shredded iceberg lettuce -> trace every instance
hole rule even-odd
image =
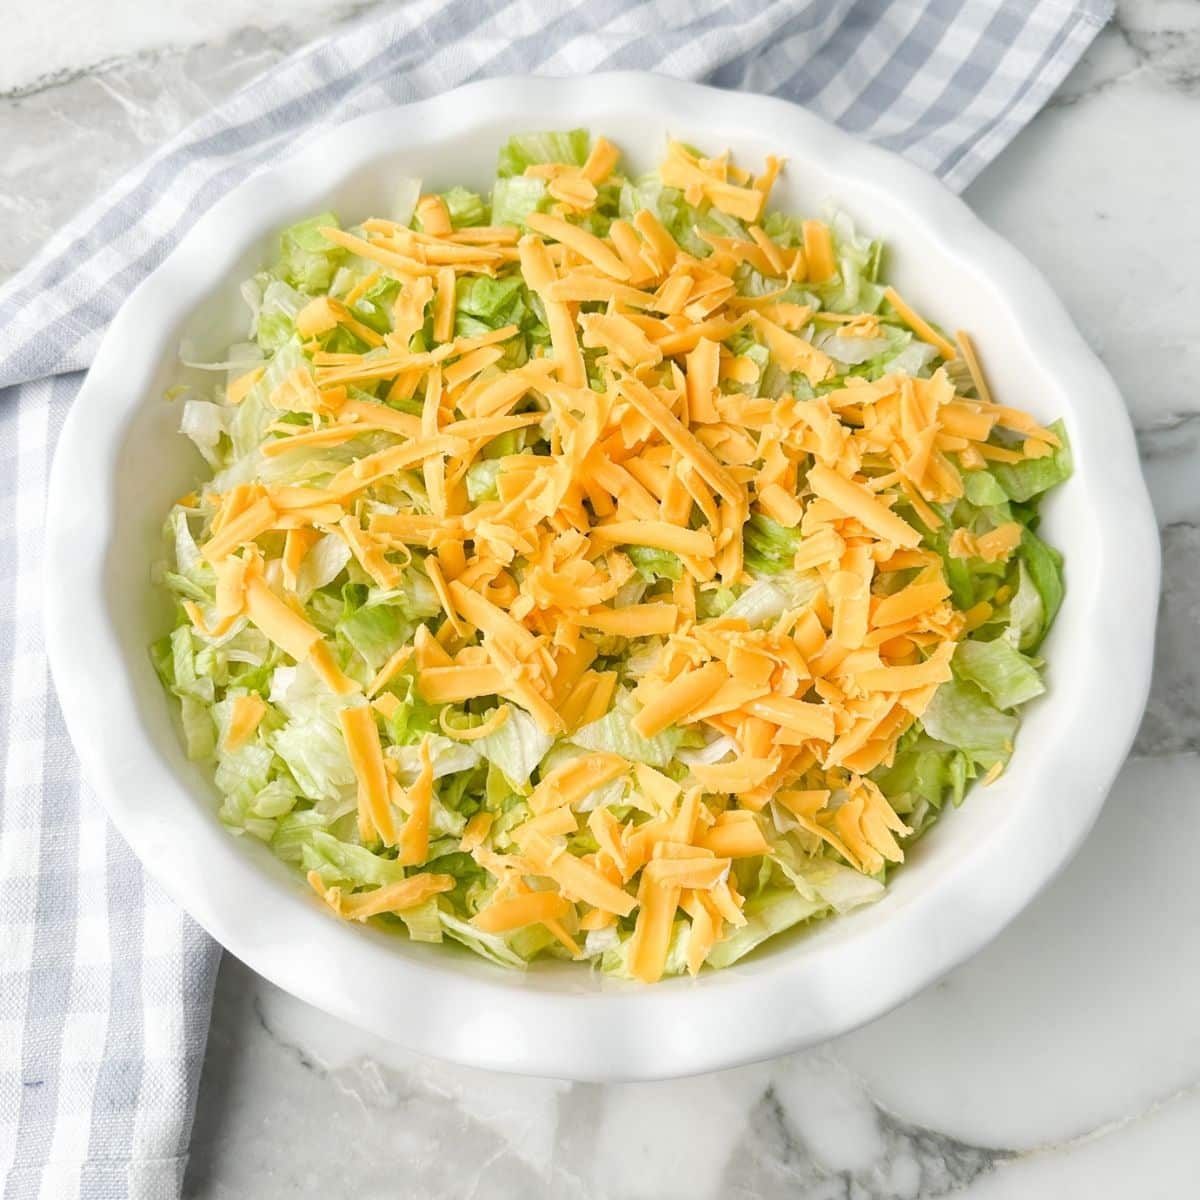
[[[545,957],[576,958],[619,977],[642,979],[732,964],[782,931],[877,901],[905,849],[1012,755],[1022,707],[1046,691],[1041,648],[1064,599],[1063,557],[1038,534],[1040,499],[1072,473],[1068,433],[1059,421],[1043,429],[979,400],[978,382],[940,329],[919,319],[885,286],[883,248],[836,208],[813,220],[767,207],[775,165],[753,179],[728,161],[673,143],[658,171],[630,175],[610,143],[576,130],[516,134],[501,147],[490,192],[456,186],[425,196],[418,180],[401,180],[386,214],[348,226],[326,211],[282,230],[272,259],[243,284],[250,336],[214,363],[185,359],[210,382],[178,388],[179,422],[209,471],[169,512],[156,582],[173,604],[173,624],[150,648],[155,670],[176,701],[187,755],[211,768],[223,825],[264,842],[336,912],[426,942],[453,942],[507,969]],[[890,415],[869,407],[893,392]]]

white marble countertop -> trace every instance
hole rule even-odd
[[[723,1197],[862,1200],[960,1195],[976,1200],[1144,1200],[1200,1193],[1200,879],[1193,848],[1200,840],[1200,356],[1200,161],[1200,5],[1182,0],[1128,0],[1052,103],[967,193],[969,204],[1041,266],[1121,385],[1136,424],[1165,547],[1165,585],[1154,695],[1137,744],[1095,832],[1070,868],[994,945],[915,1000],[867,1028],[805,1054],[721,1074],[654,1085],[598,1086],[500,1077],[419,1059],[351,1029],[283,994],[228,957],[221,971],[185,1195],[206,1200],[266,1200],[293,1196],[599,1198],[622,1200]],[[8,0],[5,61],[0,66],[0,280],[21,265],[49,231],[157,142],[306,39],[372,6],[323,0],[232,0],[209,6],[112,0],[99,23],[88,0]]]

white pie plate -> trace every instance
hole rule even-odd
[[[1039,273],[932,177],[784,102],[628,72],[566,80],[511,78],[476,83],[424,102],[366,115],[307,142],[228,193],[202,217],[115,317],[62,433],[52,473],[47,528],[47,638],[56,687],[87,779],[146,868],[223,946],[274,983],[337,1016],[421,1052],[480,1067],[585,1080],[661,1078],[710,1070],[795,1050],[876,1018],[979,950],[1019,913],[1067,862],[1091,827],[1134,735],[1148,690],[1160,566],[1157,536],[1128,418],[1115,386]],[[770,151],[790,162],[773,200],[783,208],[813,211],[830,197],[889,246],[889,276],[921,313],[973,332],[996,394],[1046,420],[1064,417],[1074,447],[1076,473],[1046,504],[1043,533],[1067,554],[1067,597],[1047,645],[1049,692],[1027,709],[1011,766],[997,784],[976,790],[920,843],[879,904],[780,939],[730,969],[643,989],[559,963],[511,974],[446,947],[419,945],[334,920],[301,881],[252,839],[233,839],[215,819],[215,789],[206,771],[188,762],[146,646],[165,630],[166,606],[149,582],[164,515],[173,499],[201,479],[200,462],[177,430],[178,409],[162,400],[183,338],[214,358],[245,330],[236,284],[268,257],[278,228],[330,206],[349,223],[388,210],[397,178],[416,175],[435,188],[464,183],[487,187],[499,145],[512,131],[579,126],[608,134],[640,169],[656,163],[667,133],[755,165]]]

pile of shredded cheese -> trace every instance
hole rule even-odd
[[[298,451],[319,453],[369,435],[377,448],[306,484],[272,482],[268,473],[183,500],[207,516],[198,551],[216,578],[212,601],[182,601],[196,635],[211,642],[248,622],[277,648],[281,663],[309,663],[333,698],[354,783],[357,841],[407,871],[391,883],[354,887],[310,871],[311,886],[338,915],[355,921],[449,902],[456,876],[431,867],[435,732],[469,747],[524,713],[561,745],[623,703],[640,740],[682,729],[697,747],[725,739],[723,757],[659,768],[612,751],[581,748],[529,782],[518,821],[498,828],[497,811],[479,805],[457,841],[489,881],[470,923],[485,936],[542,926],[568,955],[579,957],[589,935],[612,929],[627,946],[626,972],[642,982],[659,980],[681,927],[686,968],[695,974],[718,943],[748,922],[736,864],[769,856],[781,813],[809,852],[871,877],[901,859],[909,826],[873,779],[946,681],[957,644],[992,615],[994,601],[959,609],[931,533],[947,536],[950,556],[1003,565],[1019,547],[1023,528],[1015,520],[981,532],[946,525],[971,471],[1050,456],[1062,445],[1055,432],[991,399],[968,337],[945,338],[892,289],[886,291],[887,318],[934,348],[942,364],[927,375],[846,376],[814,336],[879,338],[881,312],[833,312],[785,298],[794,284],[822,284],[840,271],[830,225],[806,219],[799,244],[783,245],[765,232],[765,209],[782,163],[771,158],[759,176],[671,143],[659,176],[687,202],[733,218],[744,237],[700,231],[707,253],[688,252],[649,206],[592,233],[589,216],[620,166],[617,149],[599,137],[584,162],[531,164],[552,200],[522,225],[455,226],[441,196],[422,195],[412,223],[369,218],[352,232],[325,226],[320,235],[368,266],[348,295],[315,294],[294,317],[305,360],[270,391],[274,418],[259,448],[263,465]],[[297,586],[314,545],[333,534],[346,544],[355,576],[386,592],[415,567],[426,575],[441,609],[369,677],[306,608]],[[706,597],[753,583],[744,560],[746,522],[757,515],[799,535],[789,576],[808,582],[806,597],[763,625],[707,610]],[[543,314],[550,345],[514,367],[505,357],[516,327],[456,334],[456,295],[466,279],[520,276]],[[394,684],[408,678],[441,718],[418,741],[416,776],[402,783],[389,723],[403,701]],[[270,698],[265,686],[234,695],[222,750],[265,740]],[[466,476],[495,440],[520,430],[539,434],[539,448],[500,456],[488,497],[471,500]],[[638,574],[629,547],[669,552],[683,568],[632,604],[621,599]],[[808,381],[805,396],[758,394],[762,362],[730,348],[746,335],[765,348],[778,369]],[[355,305],[380,280],[399,281],[385,333],[363,322]],[[265,364],[232,379],[224,403],[234,409],[262,382]],[[774,286],[750,295],[738,285],[748,268]],[[357,338],[356,350],[328,350],[330,333]],[[593,803],[623,779],[619,803]]]

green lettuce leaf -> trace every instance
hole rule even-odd
[[[813,287],[822,299],[822,307],[828,311],[843,312],[875,312],[883,301],[884,289],[874,282],[878,271],[882,249],[881,243],[858,234],[850,217],[846,214],[835,210],[826,214],[833,238],[834,250],[838,265],[838,274],[828,282]]]
[[[786,612],[806,604],[821,588],[820,578],[815,573],[800,575],[786,573],[767,579],[757,580],[742,592],[724,611],[722,615],[746,620],[751,627],[762,627],[776,620]]]
[[[336,625],[337,638],[361,657],[373,676],[398,649],[410,640],[414,626],[404,615],[399,606],[387,604],[371,605],[364,604],[355,608]]]
[[[181,697],[186,696],[210,704],[216,699],[214,682],[210,675],[197,668],[198,639],[189,625],[179,625],[171,635],[172,666],[175,694]]]
[[[353,306],[355,317],[369,327],[382,334],[390,331],[392,320],[391,314],[393,304],[401,289],[400,281],[388,277],[382,277],[367,290]]]
[[[1059,419],[1047,427],[1059,436],[1062,444],[1053,454],[1038,459],[1024,459],[1018,463],[993,463],[990,470],[1008,498],[1013,501],[1024,502],[1046,491],[1067,479],[1072,471],[1072,457],[1065,427]]]
[[[406,869],[394,860],[374,853],[364,847],[342,841],[319,829],[313,829],[302,847],[302,867],[305,872],[316,870],[326,886],[352,886],[357,887],[382,886],[400,881],[405,877]]]
[[[747,901],[744,907],[747,924],[739,928],[733,928],[723,940],[714,945],[706,960],[713,968],[721,968],[731,965],[769,938],[830,908],[823,900],[810,898],[793,889],[772,888]]]
[[[963,480],[965,497],[974,506],[983,508],[1006,504],[1010,497],[993,474],[985,468],[964,473]]]
[[[802,539],[799,529],[790,529],[761,514],[755,514],[749,518],[743,529],[745,565],[749,570],[764,574],[778,574],[790,569]]]
[[[1042,638],[1046,628],[1045,611],[1041,595],[1024,560],[1017,558],[1018,586],[1009,604],[1009,623],[1004,635],[1012,646],[1020,650],[1029,650],[1035,648]]]
[[[340,801],[353,798],[356,778],[347,753],[337,713],[346,703],[345,699],[332,694],[308,663],[294,667],[278,667],[271,678],[270,701],[286,717],[283,726],[269,735],[267,740],[288,769],[303,794],[315,800]]]
[[[980,688],[970,681],[954,679],[939,686],[922,717],[923,727],[930,736],[960,750],[977,766],[988,770],[997,763],[1006,763],[1011,754],[1018,723],[1017,717],[1005,714],[995,707]]]
[[[497,479],[500,469],[500,459],[485,459],[474,463],[467,471],[465,481],[468,497],[473,504],[485,500],[498,500]]]
[[[283,761],[303,792],[312,798],[341,799],[356,785],[356,778],[346,750],[340,726],[322,718],[289,720],[271,739],[274,751]]]
[[[438,716],[440,706],[429,703],[422,698],[417,687],[415,665],[410,662],[390,681],[385,690],[395,695],[399,701],[399,705],[387,722],[389,732],[396,745],[418,743],[425,733],[439,731]]]
[[[331,285],[334,275],[347,253],[343,248],[327,240],[319,231],[324,227],[338,227],[338,218],[331,212],[325,212],[284,229],[280,237],[280,271],[286,282],[306,292],[326,291]]]
[[[1034,664],[1002,638],[991,641],[964,640],[956,649],[953,662],[954,672],[961,678],[977,684],[999,709],[1011,709],[1043,693],[1045,687]]]
[[[303,857],[303,848],[311,842],[314,833],[327,832],[330,824],[330,815],[317,809],[295,809],[278,819],[271,842],[272,852],[282,860],[299,866]]]
[[[642,580],[652,583],[660,579],[679,581],[683,574],[683,564],[677,555],[671,552],[655,548],[639,546],[629,546],[625,551],[637,570]]]
[[[487,207],[479,194],[460,187],[454,187],[440,194],[454,229],[484,225],[487,221]]]
[[[472,769],[481,760],[481,752],[477,743],[456,741],[440,734],[430,732],[418,742],[389,747],[387,753],[397,764],[397,778],[406,787],[416,781],[421,769],[421,745],[428,744],[434,780]],[[440,834],[461,833],[463,822],[454,814],[443,821],[435,831]]]
[[[451,913],[445,908],[440,908],[439,915],[444,932],[450,937],[475,953],[499,966],[521,969],[526,967],[526,960],[511,947],[507,939],[502,935],[485,933]]]
[[[502,147],[498,155],[497,175],[502,179],[520,176],[528,166],[543,163],[559,163],[581,166],[587,158],[590,140],[587,129],[576,129],[568,132],[537,132],[511,136]]]
[[[877,768],[871,775],[897,812],[904,816],[927,809],[941,810],[948,792],[956,805],[963,800],[970,765],[961,751],[915,729],[899,744],[892,767]]]
[[[490,329],[500,328],[513,322],[514,309],[522,304],[526,289],[523,279],[519,276],[511,276],[500,279],[479,275],[460,277],[457,283],[456,298],[457,312],[476,318]]]
[[[443,942],[443,927],[437,897],[432,897],[419,906],[402,911],[398,915],[405,926],[410,939],[415,942],[438,943]]]
[[[516,705],[510,703],[508,717],[497,730],[474,743],[486,760],[501,772],[513,789],[520,791],[526,788],[531,776],[554,742],[553,736],[542,731],[532,716]]]
[[[295,332],[294,322],[297,313],[309,301],[307,296],[283,280],[271,280],[265,287],[254,325],[254,337],[261,350],[269,355],[293,339]]]
[[[495,224],[523,226],[531,213],[546,211],[552,200],[542,179],[518,175],[512,178],[502,178],[497,180],[492,197],[492,218]]]
[[[830,908],[839,914],[878,900],[884,892],[884,885],[878,879],[861,873],[821,855],[812,856],[802,852],[789,838],[774,841],[770,861],[776,863],[805,900]]]
[[[615,753],[633,761],[641,762],[660,769],[665,768],[671,761],[681,742],[682,734],[678,728],[670,727],[648,739],[638,734],[631,724],[632,714],[614,706],[604,717],[581,728],[570,736],[571,741],[590,750]]]
[[[186,694],[180,697],[181,711],[181,720],[184,732],[187,757],[193,761],[203,761],[213,757],[216,745],[216,730],[209,705]]]
[[[1061,554],[1041,540],[1030,529],[1025,528],[1016,554],[1026,568],[1033,585],[1040,597],[1042,608],[1042,618],[1041,629],[1028,648],[1036,649],[1048,631],[1062,603],[1065,593],[1064,589]]]

